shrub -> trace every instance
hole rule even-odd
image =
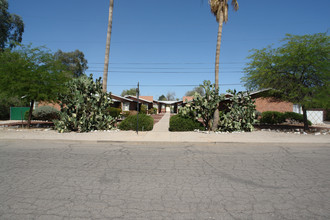
[[[60,111],[50,106],[39,106],[41,107],[37,107],[34,111],[33,109],[32,116],[31,120],[32,119],[34,120],[49,121],[56,120],[60,119]],[[29,112],[27,111],[25,114],[25,121],[26,119],[27,121]]]
[[[84,75],[82,76],[71,80],[65,85],[68,89],[67,93],[60,95],[59,100],[61,103],[61,107],[60,120],[54,120],[55,129],[62,133],[70,131],[86,132],[96,130],[107,130],[113,128],[114,124],[117,121],[109,114],[107,110],[112,103],[110,95],[102,91],[101,77],[94,82],[92,74],[88,77]]]
[[[130,111],[129,110],[129,115],[137,115],[138,112],[134,110]]]
[[[115,118],[117,118],[121,113],[121,109],[119,108],[110,107],[108,110],[108,111],[110,115],[111,116]]]
[[[154,119],[150,116],[145,114],[139,114],[138,119],[138,130],[141,131],[151,131],[153,128]],[[136,130],[137,124],[137,115],[130,115],[119,124],[119,129],[124,130]]]
[[[147,106],[142,104],[140,108],[140,113],[143,114],[147,114]]]
[[[267,111],[262,113],[260,121],[261,124],[280,124],[284,122],[285,122],[285,117],[284,113],[279,112],[275,111]]]
[[[153,114],[157,114],[158,113],[158,109],[157,108],[153,108],[149,110],[151,111],[148,113]]]
[[[304,122],[303,115],[298,113],[292,112],[285,112],[284,114],[284,118],[289,120],[298,122],[302,123]],[[308,125],[312,125],[311,121],[308,120],[307,123],[308,121]]]
[[[232,94],[227,104],[225,104],[225,112],[220,112],[219,123],[219,130],[232,132],[235,131],[251,131],[255,128],[253,125],[257,122],[257,118],[256,113],[254,102],[248,93],[238,92],[229,90],[226,92]]]
[[[127,117],[130,115],[130,111],[123,111],[122,116],[126,118]]]
[[[194,131],[195,129],[204,130],[205,130],[204,126],[198,121],[195,120],[191,118],[185,118],[179,115],[175,115],[170,118],[170,125],[169,130],[172,131]]]

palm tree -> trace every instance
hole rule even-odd
[[[113,8],[114,4],[114,0],[110,0],[109,12],[108,25],[107,35],[106,44],[105,60],[104,65],[103,82],[102,87],[103,85],[103,91],[106,92],[107,92],[107,86],[108,70],[109,62],[110,46],[111,36],[112,26]]]
[[[216,50],[215,71],[215,85],[216,89],[219,89],[219,69],[220,49],[221,45],[222,31],[223,23],[226,23],[228,20],[228,9],[229,7],[228,0],[209,0],[211,11],[215,16],[218,23],[219,23],[218,30],[217,43]],[[212,129],[214,132],[217,128],[219,119],[219,112],[218,107],[214,114],[213,124]],[[238,2],[237,0],[232,0],[231,4],[236,12],[237,11],[239,7]]]

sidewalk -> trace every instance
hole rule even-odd
[[[98,131],[86,133],[79,133],[71,132],[62,134],[50,129],[34,129],[8,128],[0,127],[0,144],[2,140],[47,140],[70,141],[82,141],[105,142],[131,142],[133,143],[156,142],[193,143],[310,143],[311,145],[315,143],[330,144],[330,134],[324,135],[320,133],[314,134],[303,134],[269,131],[240,132],[232,133],[216,133],[212,132],[208,133],[196,132],[169,132],[169,127],[170,113],[166,113],[159,122],[154,125],[154,130],[147,132],[141,132],[137,133],[133,131],[121,131],[117,130],[113,131]]]
[[[133,131],[99,131],[87,133],[77,133],[73,132],[67,133],[59,133],[56,131],[48,129],[16,129],[0,128],[0,144],[2,140],[46,140],[69,141],[81,141],[104,142],[129,142],[133,143],[158,142],[167,143],[165,142],[182,143],[305,143],[316,144],[318,143],[330,145],[330,135],[326,135],[318,134],[320,135],[309,134],[305,135],[301,134],[288,133],[268,131],[259,131],[239,133],[215,133],[183,132],[156,131],[144,132],[140,132],[137,134]]]
[[[164,115],[159,122],[155,124],[153,130],[152,129],[151,133],[158,132],[167,132],[169,131],[169,127],[170,113],[168,112],[164,114]]]

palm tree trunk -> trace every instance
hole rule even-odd
[[[107,86],[108,70],[109,62],[110,46],[112,27],[113,8],[114,4],[114,0],[110,0],[109,12],[108,25],[107,35],[106,44],[105,60],[104,65],[103,82],[103,91],[106,92],[107,92]]]
[[[219,89],[219,67],[220,53],[221,43],[222,33],[223,21],[223,17],[221,14],[219,21],[218,31],[217,42],[216,52],[215,69],[215,85],[216,89]],[[212,129],[212,131],[216,131],[218,127],[219,115],[219,105],[218,103],[216,111],[214,113]]]

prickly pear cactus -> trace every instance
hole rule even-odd
[[[209,81],[204,81],[202,86],[205,92],[205,96],[201,96],[199,93],[195,93],[193,101],[187,105],[183,108],[181,108],[179,114],[184,117],[187,117],[195,119],[202,118],[203,120],[204,125],[207,130],[210,130],[212,126],[212,121],[214,113],[217,107],[219,102],[222,100],[224,100],[224,96],[219,95],[219,90],[214,87],[216,86]]]
[[[220,113],[219,128],[222,131],[251,131],[255,128],[253,125],[257,122],[256,117],[256,112],[254,102],[248,93],[239,92],[228,90],[227,92],[232,95],[226,105],[226,109]]]
[[[55,129],[62,133],[63,132],[73,131],[82,132],[87,132],[95,130],[108,130],[112,128],[116,120],[111,116],[107,110],[112,102],[109,94],[102,91],[102,87],[101,78],[97,79],[94,83],[92,75],[88,77],[84,75],[78,78],[74,79],[67,83],[68,91],[60,95],[59,100],[61,103],[61,116],[60,120],[54,121]]]

